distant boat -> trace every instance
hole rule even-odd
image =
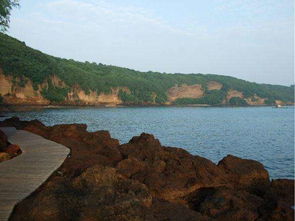
[[[275,104],[277,105],[274,107],[279,108],[281,108],[283,106],[279,104]]]

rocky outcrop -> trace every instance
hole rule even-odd
[[[159,198],[172,201],[178,201],[181,197],[186,195],[198,188],[206,186],[216,186],[222,184],[226,184],[226,174],[210,161],[204,158],[197,156],[193,156],[186,151],[179,148],[165,147],[161,146],[160,142],[151,135],[142,133],[140,137],[133,137],[128,144],[124,144],[118,147],[124,159],[116,166],[122,174],[129,178],[135,179],[147,186],[153,195]]]
[[[230,155],[224,158],[218,163],[218,167],[223,169],[229,176],[233,185],[237,188],[246,189],[250,192],[256,192],[254,193],[262,195],[267,188],[268,188],[270,184],[269,175],[262,164],[258,162],[253,160],[243,159]]]
[[[0,130],[0,162],[5,161],[17,156],[22,152],[19,146],[15,144],[10,144],[8,141],[7,137],[4,132]]]
[[[229,155],[217,164],[199,156],[194,156],[179,148],[165,147],[152,135],[144,133],[131,139],[128,143],[120,145],[118,140],[111,138],[107,131],[87,132],[87,125],[79,124],[59,125],[47,127],[38,121],[20,121],[16,118],[1,122],[0,126],[14,126],[20,129],[27,130],[64,145],[71,149],[71,153],[60,168],[40,187],[31,195],[16,206],[10,220],[116,220],[205,220],[254,220],[293,220],[294,212],[291,208],[294,198],[294,180],[276,180],[270,181],[268,174],[263,165],[256,161],[244,159]]]

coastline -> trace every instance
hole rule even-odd
[[[208,108],[212,107],[217,108],[215,107],[224,108],[228,108],[249,107],[247,108],[256,107],[276,107],[273,105],[241,105],[243,106],[235,105],[236,106],[230,105],[213,105],[203,104],[181,105],[175,105],[171,104],[167,105],[163,104],[133,104],[111,105],[106,105],[102,104],[98,105],[78,105],[80,104],[74,105],[44,105],[36,104],[32,105],[32,104],[28,105],[24,104],[13,105],[7,104],[4,104],[0,105],[0,111],[2,112],[17,111],[29,111],[33,110],[52,109],[64,109],[85,108],[128,108],[132,107],[137,108],[144,107],[142,108],[157,107],[189,107]],[[295,105],[295,104],[286,104],[282,107],[290,107]]]
[[[180,148],[162,146],[159,140],[152,135],[143,133],[139,136],[135,136],[127,143],[121,144],[115,139],[111,137],[108,131],[87,132],[87,124],[63,124],[52,126],[46,126],[37,120],[27,121],[21,121],[16,117],[0,122],[0,126],[12,126],[19,130],[25,130],[66,146],[72,151],[59,168],[38,188],[28,197],[17,204],[9,220],[21,221],[25,215],[27,220],[42,220],[46,214],[50,214],[50,219],[59,221],[66,220],[75,220],[76,216],[82,218],[78,220],[112,220],[116,221],[129,220],[200,220],[204,221],[215,220],[268,220],[281,220],[292,221],[294,214],[293,206],[294,188],[294,180],[286,179],[277,179],[271,180],[267,171],[262,164],[254,160],[244,159],[230,155],[226,156],[216,164],[209,160],[200,156],[191,154]]]

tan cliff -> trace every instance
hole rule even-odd
[[[180,98],[199,98],[203,96],[204,95],[204,91],[202,88],[202,86],[198,84],[190,85],[182,84],[184,85],[179,86],[177,85],[173,87],[168,90],[168,100],[170,103]]]
[[[11,76],[5,76],[1,70],[0,75],[0,94],[3,98],[3,102],[6,104],[19,105],[17,104],[32,105],[48,105],[52,103],[43,97],[41,91],[48,88],[47,80],[43,83],[39,85],[37,90],[34,89],[33,84],[31,80],[26,78],[14,78]],[[101,93],[99,94],[95,91],[91,91],[87,93],[78,86],[76,86],[71,88],[67,95],[65,101],[61,104],[68,105],[98,105],[115,106],[123,103],[119,97],[119,91],[121,90],[130,93],[129,89],[125,87],[112,88],[110,93]],[[51,81],[53,86],[63,88],[68,86],[60,79],[54,75],[49,79]]]
[[[18,78],[14,78],[11,76],[6,76],[2,73],[0,71],[0,93],[4,100],[4,103],[11,104],[26,104],[30,105],[34,104],[45,105],[49,104],[50,102],[41,95],[41,92],[40,87],[38,90],[34,90],[31,80],[24,78],[22,80]],[[24,87],[19,86],[20,83],[24,83]]]
[[[91,92],[87,93],[78,86],[76,86],[72,88],[72,89],[68,94],[65,101],[63,102],[66,104],[76,104],[95,105],[102,104],[108,106],[115,106],[123,103],[121,99],[119,97],[119,91],[121,90],[125,92],[130,93],[129,89],[125,87],[122,87],[112,88],[110,93],[101,93],[99,94],[95,91],[90,90],[90,91]]]
[[[242,92],[235,90],[230,89],[227,94],[226,99],[228,102],[231,98],[235,97],[244,98],[244,96]]]
[[[123,102],[119,96],[119,92],[123,91],[127,93],[131,93],[128,87],[121,87],[111,88],[110,93],[99,93],[91,90],[87,93],[78,85],[70,87],[56,75],[52,75],[49,79],[47,79],[41,84],[37,85],[37,90],[35,90],[32,81],[24,76],[22,78],[4,75],[2,69],[0,69],[0,95],[2,96],[4,104],[19,105],[47,105],[54,104],[42,96],[42,90],[48,88],[48,82],[49,80],[54,87],[63,88],[69,88],[69,91],[61,105],[92,105],[115,106],[123,104]],[[203,97],[205,93],[205,89],[199,84],[187,85],[183,84],[181,85],[176,85],[170,88],[167,92],[168,102],[165,104],[170,105],[176,100],[180,98],[199,98]],[[245,97],[241,91],[230,89],[227,94],[222,104],[228,104],[230,99],[234,97],[238,97],[244,99],[248,105],[265,105],[265,100],[267,99],[255,95],[251,97]],[[223,86],[221,83],[215,81],[211,81],[206,84],[207,90],[221,90]],[[157,93],[152,92],[152,102],[145,105],[156,104]],[[285,104],[281,101],[277,100],[276,103],[281,104]]]

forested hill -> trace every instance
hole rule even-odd
[[[207,74],[170,74],[154,72],[141,72],[125,68],[101,64],[86,62],[81,62],[54,57],[28,47],[25,43],[4,34],[0,33],[0,102],[10,104],[63,104],[86,105],[96,105],[103,104],[108,105],[131,104],[197,104],[220,105],[259,105],[279,103],[294,103],[294,87],[275,85],[253,83],[235,78],[226,76]]]

